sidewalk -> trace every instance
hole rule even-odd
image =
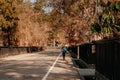
[[[80,80],[80,79],[79,75],[77,71],[74,67],[70,57],[67,55],[66,58],[65,62],[62,58],[62,56],[60,56],[57,62],[57,63],[51,72],[47,79],[48,80]]]

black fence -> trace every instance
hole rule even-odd
[[[96,55],[94,50],[94,44],[93,43],[85,43],[78,46],[72,46],[67,49],[70,51],[71,55],[72,58],[77,58],[78,55],[79,54],[79,58],[86,62],[86,63],[88,63],[88,64],[95,64],[96,63]],[[80,50],[78,51],[78,49]],[[79,52],[79,53],[78,53]]]
[[[72,46],[68,48],[68,50],[70,53],[72,58],[77,58],[78,52],[77,54],[78,49],[77,46]]]
[[[86,63],[91,64],[95,64],[96,62],[96,58],[95,49],[95,45],[92,43],[83,43],[85,44],[81,44],[79,47],[79,49],[80,53],[78,54],[80,54],[79,57],[80,58],[86,62]]]
[[[119,64],[120,60],[120,39],[119,38],[115,39],[103,40],[95,42],[96,48],[96,70],[100,73],[104,75],[106,77],[111,80],[120,80],[120,62]]]
[[[110,80],[120,80],[120,38],[115,38],[113,39],[106,39],[98,41],[93,42],[91,43],[87,43],[79,45],[79,49],[80,59],[84,60],[86,63],[91,64],[95,64],[96,71],[97,71],[103,75]],[[67,50],[69,50],[73,58],[77,58],[78,52],[78,46],[73,46],[75,47],[71,47]],[[81,65],[81,63],[77,60],[76,59],[76,64]]]

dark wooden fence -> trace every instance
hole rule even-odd
[[[91,64],[95,64],[96,62],[96,55],[94,50],[94,46],[96,46],[92,43],[83,43],[85,44],[81,44],[79,47],[79,52],[80,50],[79,55],[80,53],[79,58],[80,58],[86,62],[86,63]]]
[[[96,55],[94,51],[93,50],[93,45],[94,47],[93,43],[86,43],[76,46],[72,46],[67,49],[70,51],[72,59],[73,58],[77,58],[78,54],[79,54],[79,58],[85,61],[86,63],[91,64],[95,64],[96,60],[96,56],[95,58]],[[78,49],[79,49],[79,53],[78,53]],[[79,48],[78,48],[78,47],[79,47]]]
[[[96,57],[95,57],[96,55],[95,55],[95,52],[93,51],[93,47],[94,45],[92,43],[84,43],[85,44],[77,45],[77,46],[72,46],[68,48],[68,50],[70,53],[72,58],[73,63],[76,67],[79,67],[79,68],[87,68],[88,67],[88,64],[95,64],[96,61]],[[79,56],[79,59],[78,56]],[[79,53],[78,52],[79,52]],[[79,55],[78,55],[79,54]],[[87,64],[86,64],[87,63]]]
[[[70,53],[72,58],[77,58],[78,52],[77,54],[78,49],[77,46],[70,46],[68,49],[68,50]]]
[[[106,39],[98,41],[93,42],[91,43],[87,43],[79,45],[80,59],[84,60],[86,63],[91,64],[95,64],[96,71],[97,71],[103,75],[110,80],[120,80],[120,38],[116,38],[112,39]],[[72,53],[71,54],[73,58],[77,58],[77,50],[78,50],[77,46],[72,47],[68,48],[70,49]],[[79,65],[82,63],[79,63],[78,59],[76,63]]]
[[[102,74],[106,77],[111,80],[120,80],[120,62],[119,64],[120,60],[120,39],[118,38],[116,39],[103,40],[95,42],[96,48],[96,70]]]

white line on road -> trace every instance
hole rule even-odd
[[[48,71],[42,79],[42,80],[46,80],[46,79],[56,64],[58,60],[61,55],[61,53],[60,53],[53,64],[52,65]]]

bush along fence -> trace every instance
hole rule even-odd
[[[79,49],[79,53],[80,55],[78,60],[77,61],[76,59],[76,63],[80,68],[81,66],[81,62],[79,60],[80,59],[81,59],[87,63],[88,64],[95,64],[95,70],[101,74],[105,77],[105,80],[107,79],[112,80],[120,80],[120,63],[119,65],[120,59],[120,38],[116,38],[112,39],[106,39],[98,41],[95,41],[91,43],[86,43],[79,45]],[[77,58],[78,52],[78,48],[77,48],[78,46],[73,46],[75,47],[71,47],[67,49],[70,51],[72,59],[73,58]],[[85,66],[84,67],[85,69]]]
[[[42,47],[31,46],[29,47],[7,47],[1,46],[0,49],[0,57],[5,57],[6,56],[19,54],[28,53],[37,52],[38,51],[42,51]]]

